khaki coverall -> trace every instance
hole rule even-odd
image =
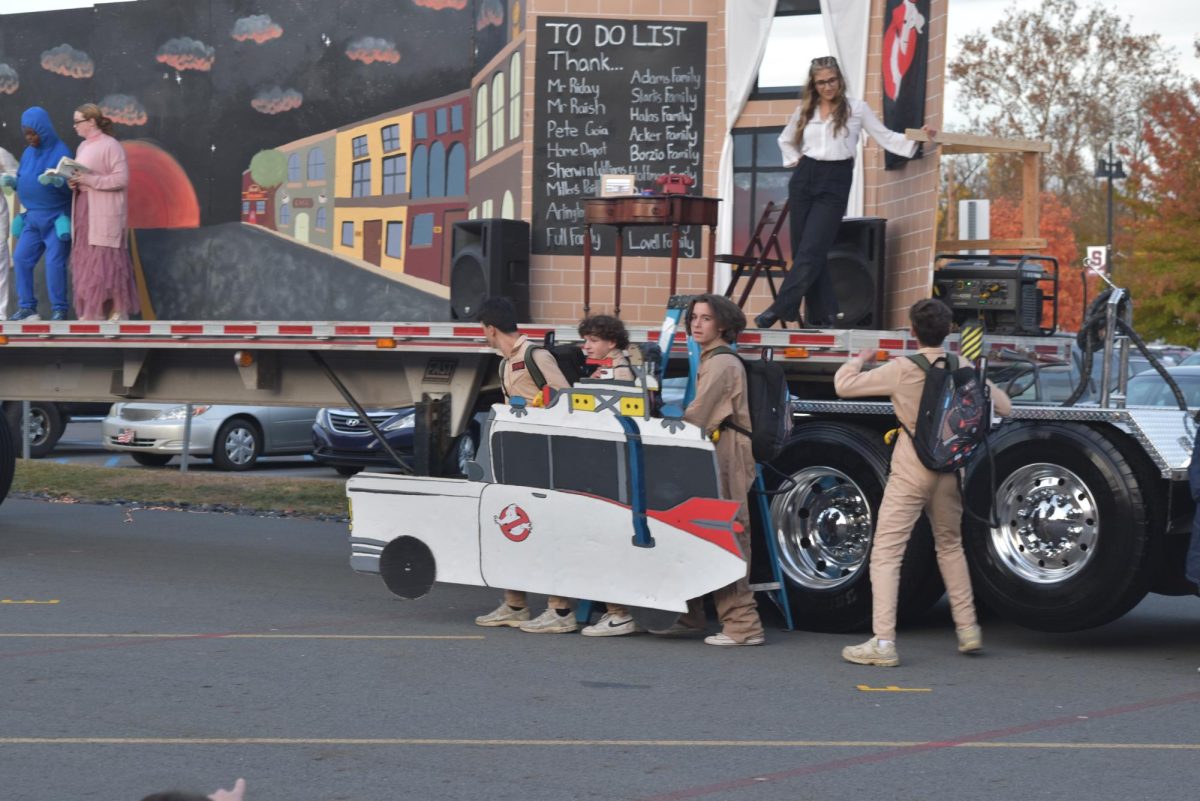
[[[750,438],[730,428],[723,428],[715,446],[722,497],[741,502],[736,519],[744,529],[737,537],[747,562],[747,576],[712,593],[723,633],[739,643],[764,632],[748,580],[751,539],[751,525],[747,499],[756,475],[756,467]],[[710,436],[727,420],[746,430],[752,430],[747,397],[745,370],[738,357],[729,353],[713,354],[713,350],[727,344],[719,339],[704,348],[697,377],[697,394],[685,411],[684,420],[701,428],[706,436]],[[705,622],[702,598],[689,601],[687,614],[679,619],[682,624],[703,630]]]
[[[540,398],[541,391],[526,368],[526,352],[531,344],[526,336],[520,336],[511,355],[505,362],[502,375],[502,389],[506,398],[521,397],[532,403],[535,398]],[[556,390],[566,389],[570,386],[558,366],[553,354],[543,348],[536,350],[533,357],[545,380],[547,385]],[[525,591],[505,590],[504,603],[513,608],[522,608],[528,605]],[[570,609],[569,600],[555,596],[548,596],[548,607],[552,609]]]
[[[953,621],[957,630],[977,624],[973,596],[961,535],[962,505],[956,474],[930,471],[921,463],[907,432],[915,430],[926,374],[908,358],[898,358],[864,373],[864,360],[854,356],[836,372],[834,383],[839,398],[889,396],[903,429],[894,448],[889,475],[879,511],[870,560],[870,575],[873,597],[873,634],[880,640],[895,640],[901,563],[912,530],[924,509],[932,526],[938,565],[948,594]],[[1005,417],[1012,411],[1008,396],[989,382],[994,412]],[[941,347],[918,350],[931,362],[946,354]]]

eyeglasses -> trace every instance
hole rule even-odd
[[[837,76],[829,79],[817,80],[814,83],[817,88],[831,87],[837,85],[840,80]]]
[[[84,123],[88,121],[86,118],[84,119],[74,119],[73,122],[73,126],[77,126]]]

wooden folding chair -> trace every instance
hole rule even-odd
[[[779,206],[773,201],[768,201],[756,225],[754,233],[743,254],[717,255],[714,260],[736,265],[736,269],[724,293],[725,297],[731,298],[740,279],[747,276],[747,282],[736,302],[741,309],[747,300],[759,275],[765,273],[772,298],[777,296],[775,277],[782,277],[789,262],[784,256],[779,241],[779,234],[786,220],[789,209],[788,201]]]

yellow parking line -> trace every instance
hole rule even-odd
[[[55,605],[61,602],[57,599],[47,600],[43,601],[33,600],[0,599],[0,604],[23,605]]]
[[[168,745],[223,746],[259,745],[268,746],[403,746],[578,747],[738,748],[907,748],[936,744],[931,741],[710,740],[502,739],[406,738],[146,738],[65,737],[59,738],[20,737],[0,737],[0,745]],[[952,744],[951,748],[991,749],[1178,751],[1200,751],[1200,743],[1076,743],[1054,742],[995,742],[981,741]]]
[[[278,634],[168,633],[0,633],[0,639],[190,639],[286,639],[309,640],[483,640],[485,635],[348,635],[326,634]]]
[[[894,685],[890,685],[883,687],[871,687],[864,684],[860,684],[856,686],[859,691],[868,692],[932,692],[932,688],[904,688]]]

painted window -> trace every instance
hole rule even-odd
[[[787,188],[792,170],[783,166],[777,139],[782,127],[736,129],[732,132],[734,149],[733,154],[734,181],[733,212],[733,239],[732,252],[742,253],[749,243],[758,219],[769,200],[781,206],[787,199]],[[780,231],[779,241],[784,254],[791,255],[789,229],[785,224]]]
[[[412,155],[412,172],[410,192],[410,197],[414,199],[422,199],[430,196],[428,182],[429,175],[428,156],[428,148],[424,145],[417,145]]]
[[[428,123],[427,114],[423,112],[413,115],[413,136],[417,139],[424,139],[428,137]]]
[[[489,152],[489,133],[488,129],[489,113],[488,90],[487,84],[483,84],[477,89],[475,111],[475,160],[479,161],[485,158]]]
[[[341,228],[341,244],[344,246],[353,246],[355,237],[355,227],[353,222],[343,222]]]
[[[392,152],[400,147],[399,124],[392,124],[384,127],[381,131],[381,139],[383,152]]]
[[[447,159],[446,190],[446,196],[460,196],[466,194],[466,147],[460,142],[456,142],[450,147]]]
[[[505,219],[516,219],[515,214],[515,204],[513,195],[511,191],[506,190],[503,197],[502,202],[501,212],[500,216]]]
[[[325,172],[326,162],[324,153],[321,148],[317,147],[309,151],[307,158],[307,180],[312,181],[325,180]]]
[[[389,257],[398,259],[403,257],[404,222],[388,222],[387,225],[385,253]]]
[[[521,135],[521,94],[523,87],[521,73],[522,65],[520,52],[515,52],[510,59],[509,81],[510,85],[509,112],[509,137],[510,141],[518,140]]]
[[[434,141],[429,150],[429,180],[428,191],[430,197],[446,197],[446,161],[445,148],[441,141]]]
[[[493,218],[494,202],[492,199],[487,199],[482,202],[480,207],[482,218],[487,219]]]
[[[468,219],[473,220],[478,218],[478,206],[474,206],[469,209],[468,214]]]
[[[448,130],[448,109],[444,107],[435,110],[435,134],[440,135],[445,134]]]
[[[357,136],[352,139],[352,154],[354,158],[362,158],[368,156],[369,149],[366,135]]]
[[[297,182],[301,180],[301,176],[300,159],[298,154],[294,153],[289,155],[288,162],[288,182]]]
[[[242,215],[247,217],[250,213],[250,203],[247,199],[242,202]]]
[[[365,197],[371,195],[370,161],[362,161],[353,163],[352,172],[352,197]]]
[[[266,209],[266,204],[265,200],[256,201],[255,207],[255,211],[256,215],[260,216],[265,215]]]
[[[505,104],[506,100],[504,72],[499,72],[493,77],[491,90],[492,94],[492,138],[491,149],[495,151],[503,147],[505,143],[506,122],[505,115]]]
[[[423,247],[432,245],[433,239],[433,223],[434,215],[431,213],[422,213],[414,216],[411,220],[411,240],[410,245],[414,247]]]
[[[327,226],[327,208],[322,207],[317,210],[315,217],[315,228],[320,231],[326,230]]]
[[[279,210],[279,222],[280,226],[288,226],[291,221],[291,209],[289,204],[285,203],[280,205]]]
[[[451,130],[455,132],[462,131],[464,126],[463,113],[463,104],[456,104],[450,109],[451,119]]]
[[[407,190],[407,155],[402,154],[386,157],[382,161],[382,171],[383,185],[382,194],[387,195],[404,194]]]

